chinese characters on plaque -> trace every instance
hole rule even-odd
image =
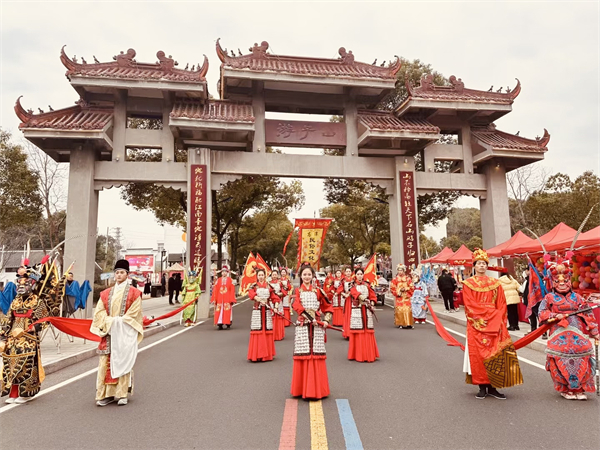
[[[326,122],[290,121],[276,120],[271,120],[267,119],[265,122],[266,145],[284,145],[302,147],[343,148],[346,146],[346,126],[344,123]]]
[[[319,270],[321,252],[327,231],[331,223],[332,219],[295,219],[295,227],[299,228],[298,263],[298,267],[303,263],[310,263],[315,270]]]
[[[416,212],[416,200],[415,196],[413,172],[400,171],[400,199],[401,203],[400,208],[403,212],[402,217],[402,229],[404,248],[404,264],[409,267],[418,265],[419,261],[418,246],[418,234]]]
[[[198,270],[202,267],[204,269],[203,273],[206,274],[206,256],[207,252],[206,245],[207,238],[206,209],[207,182],[206,165],[191,165],[191,187],[189,195],[191,196],[191,211],[189,212],[190,228],[189,238],[190,240],[190,253],[189,258],[190,264],[193,269]],[[203,275],[201,282],[201,288],[203,292],[206,289],[205,282],[206,277]]]

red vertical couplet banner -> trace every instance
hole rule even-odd
[[[208,230],[206,220],[207,214],[206,210],[208,190],[207,183],[207,165],[191,165],[191,190],[189,194],[191,197],[191,209],[188,215],[188,219],[191,223],[190,230],[190,246],[191,254],[188,259],[191,263],[192,269],[197,270],[203,269],[203,274],[206,274],[207,261],[206,258],[207,250],[206,246]],[[203,275],[201,281],[201,286],[202,292],[206,290],[205,276]]]
[[[315,270],[319,270],[320,264],[320,258],[327,231],[333,219],[318,219],[295,219],[295,228],[299,228],[298,261],[298,269],[302,263],[310,263]]]
[[[415,267],[419,264],[418,245],[418,235],[416,209],[416,202],[414,184],[414,176],[413,172],[405,171],[400,171],[400,191],[401,211],[403,211],[402,220],[402,231],[404,247],[404,264],[409,267]]]

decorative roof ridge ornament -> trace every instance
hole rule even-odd
[[[119,55],[113,56],[113,60],[117,61],[117,65],[120,67],[131,67],[136,64],[136,60],[134,59],[136,55],[136,51],[130,47],[125,54],[122,50]]]
[[[172,73],[175,66],[179,63],[173,59],[171,55],[166,56],[164,51],[159,50],[156,55],[159,61],[157,63],[160,67],[163,72]],[[135,50],[134,55],[135,57]]]
[[[537,137],[536,136],[536,140],[539,146],[542,147],[546,147],[550,140],[550,135],[548,131],[544,127],[544,134],[541,138]]]
[[[209,61],[206,55],[204,53],[204,60],[202,65],[201,67],[198,63],[198,68],[197,70],[199,79],[200,78],[205,78],[209,68]]]
[[[260,45],[260,46],[256,43],[255,42],[254,46],[249,49],[252,53],[254,57],[261,59],[265,57],[267,54],[267,50],[269,49],[269,45],[267,41],[262,41]]]
[[[342,64],[350,64],[350,65],[355,63],[355,59],[353,54],[351,50],[350,51],[346,51],[345,47],[340,47],[338,51],[340,58]]]
[[[220,44],[220,39],[219,37],[216,41],[216,49],[217,55],[222,63],[224,63],[229,57],[225,51],[223,49]]]
[[[388,68],[394,76],[397,74],[400,69],[402,64],[401,61],[400,57],[397,55],[395,55],[395,60]]]
[[[550,135],[546,128],[544,129],[544,133],[542,137],[537,136],[537,137],[533,139],[510,133],[497,129],[495,122],[482,126],[475,126],[471,128],[474,133],[484,133],[478,136],[483,138],[483,137],[489,134],[490,135],[496,134],[515,142],[536,147],[546,148],[550,140]]]
[[[31,119],[33,115],[33,111],[31,109],[27,110],[25,110],[21,104],[20,100],[23,96],[24,95],[20,95],[16,101],[14,108],[15,112],[17,116],[21,121],[22,123],[26,123]]]
[[[514,89],[510,90],[509,86],[508,88],[507,86],[507,92],[509,95],[513,100],[520,94],[521,90],[521,84],[519,79],[517,78],[514,79],[517,81],[517,84]]]

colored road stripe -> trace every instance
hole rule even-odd
[[[321,400],[310,402],[310,414],[311,436],[311,450],[328,450],[328,445],[326,433],[325,423]]]
[[[279,450],[294,450],[296,443],[297,411],[298,405],[298,399],[287,399],[285,405],[283,421],[281,430],[280,439]]]
[[[363,446],[358,431],[349,403],[348,399],[336,399],[336,402],[347,450],[363,450]]]

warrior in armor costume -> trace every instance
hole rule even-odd
[[[16,283],[16,296],[12,303],[8,312],[0,322],[0,349],[3,366],[1,392],[2,397],[8,395],[7,403],[24,403],[32,399],[39,391],[45,376],[41,361],[40,344],[40,331],[49,324],[44,323],[31,326],[35,321],[50,316],[59,316],[60,308],[64,297],[66,277],[60,277],[56,265],[47,261],[50,257],[46,256],[38,266],[27,268],[28,260],[20,271]]]
[[[344,270],[344,275],[343,279],[338,288],[337,292],[340,297],[340,302],[342,306],[343,310],[343,339],[349,339],[350,324],[351,314],[351,303],[352,302],[348,301],[350,295],[350,291],[354,283],[354,279],[351,267],[346,267]]]
[[[283,268],[281,270],[281,277],[280,279],[282,288],[286,293],[282,300],[283,316],[289,320],[284,320],[284,326],[287,327],[291,326],[290,320],[291,322],[290,300],[292,297],[294,288],[290,279],[289,278],[287,269]]]
[[[339,268],[335,273],[335,277],[332,279],[331,286],[328,293],[332,302],[333,308],[333,312],[332,325],[340,327],[343,327],[344,323],[344,315],[343,311],[344,303],[342,298],[338,291],[341,285],[343,284],[342,272]]]
[[[211,299],[211,303],[214,303],[214,325],[218,326],[218,330],[222,330],[225,325],[229,329],[232,324],[232,319],[233,305],[236,303],[235,290],[232,279],[229,275],[229,266],[223,264],[221,271],[221,277],[215,279]]]
[[[291,385],[291,395],[295,397],[299,396],[310,399],[320,399],[328,396],[330,392],[329,387],[326,363],[325,332],[332,318],[333,309],[329,300],[322,289],[313,286],[314,269],[308,264],[301,266],[300,273],[302,283],[295,293],[292,306],[299,316],[295,331],[292,380]]]
[[[197,300],[201,293],[200,282],[202,275],[202,269],[200,269],[200,274],[198,277],[198,272],[194,270],[190,270],[187,272],[182,285],[183,295],[182,303],[185,304],[192,302],[194,302],[182,311],[182,320],[187,328],[195,323],[196,313],[196,304],[195,300]]]
[[[350,296],[347,302],[351,304],[350,321],[350,327],[349,331],[350,337],[348,355],[348,360],[355,360],[361,362],[373,362],[379,357],[379,353],[374,332],[374,319],[373,310],[377,297],[370,285],[363,280],[364,270],[361,268],[355,270],[355,282],[350,291]]]
[[[265,269],[258,269],[256,273],[257,277],[257,282],[249,289],[248,294],[249,298],[254,301],[254,306],[252,311],[250,336],[247,359],[254,362],[261,361],[271,361],[276,354],[274,340],[272,311],[270,303],[279,300],[273,292],[266,280]]]
[[[599,340],[598,326],[591,311],[567,316],[569,314],[588,307],[586,301],[578,294],[572,291],[571,281],[572,273],[568,260],[547,263],[552,280],[552,291],[545,296],[541,303],[539,310],[539,318],[541,323],[551,323],[546,351],[546,369],[550,374],[553,381],[555,390],[568,400],[587,400],[585,392],[596,392],[593,379],[595,366],[592,339]]]
[[[102,337],[97,351],[100,357],[96,385],[96,405],[103,407],[115,401],[121,406],[128,404],[128,394],[133,392],[133,366],[137,357],[138,345],[143,339],[142,293],[128,283],[129,264],[128,260],[117,260],[114,270],[116,284],[100,293],[100,298],[95,308],[90,332]]]
[[[273,314],[273,324],[274,340],[277,341],[283,340],[285,336],[285,320],[283,317],[284,310],[283,309],[283,298],[286,294],[286,292],[283,288],[279,276],[279,272],[277,269],[273,269],[271,273],[271,277],[269,284],[274,295],[273,300],[273,309],[277,314]]]
[[[411,277],[406,272],[406,266],[400,263],[397,267],[397,276],[391,281],[390,288],[391,293],[395,296],[395,308],[394,323],[396,327],[406,328],[409,329],[413,328],[414,320],[412,312],[412,305],[411,300],[414,289],[413,283]]]

